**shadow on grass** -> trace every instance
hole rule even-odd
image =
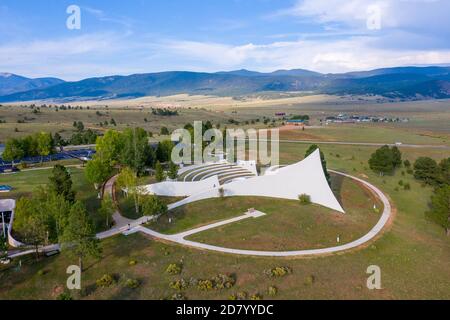
[[[340,175],[332,174],[331,175],[331,188],[336,198],[341,205],[342,205],[342,188],[345,177]]]

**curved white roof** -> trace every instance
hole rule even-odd
[[[207,179],[199,181],[191,182],[183,182],[173,181],[175,182],[167,181],[158,183],[144,186],[144,193],[150,194],[154,194],[162,196],[181,197],[191,196],[197,194],[202,193],[209,190],[214,190],[220,186],[217,176],[214,176]]]
[[[281,168],[269,175],[260,176],[243,180],[239,180],[231,182],[223,186],[225,196],[257,196],[298,200],[300,194],[306,194],[310,196],[312,202],[340,212],[345,213],[342,207],[337,200],[328,184],[327,180],[323,171],[320,155],[320,150],[318,149],[304,160],[295,164]],[[192,193],[190,197],[169,206],[170,209],[193,202],[210,198],[219,197],[218,187],[214,189],[205,190],[196,194]]]

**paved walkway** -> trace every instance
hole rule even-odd
[[[113,215],[113,219],[115,223],[115,229],[119,229],[133,223],[134,221],[123,216],[121,214],[118,210],[116,210]],[[115,202],[115,195],[113,191],[114,189],[114,185],[116,181],[118,176],[117,175],[112,177],[105,183],[104,189],[104,193],[110,196]]]

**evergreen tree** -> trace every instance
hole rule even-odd
[[[415,161],[414,166],[414,177],[419,180],[423,181],[427,184],[434,185],[436,184],[439,178],[439,168],[437,163],[435,160],[428,157],[420,157]]]
[[[155,166],[155,176],[157,181],[160,182],[165,180],[165,174],[161,164],[158,160]]]
[[[450,185],[445,185],[447,186],[441,187],[436,189],[431,199],[430,210],[427,215],[430,219],[441,226],[446,229],[448,235],[450,233]]]
[[[168,177],[173,180],[174,180],[178,178],[178,166],[174,163],[171,161],[170,160],[169,166]]]
[[[54,192],[58,195],[62,195],[67,202],[73,203],[75,200],[75,193],[72,189],[72,180],[70,175],[68,171],[64,166],[60,165],[55,165],[52,171],[52,175],[49,178],[49,186],[48,184],[49,191]]]

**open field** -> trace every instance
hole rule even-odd
[[[402,168],[392,175],[381,177],[369,170],[367,161],[377,147],[344,145],[321,145],[329,167],[364,179],[381,189],[390,199],[394,207],[395,219],[385,232],[366,248],[320,258],[285,259],[245,257],[208,252],[157,241],[138,234],[127,237],[120,236],[103,241],[103,259],[88,261],[82,280],[83,291],[72,294],[76,299],[160,299],[170,297],[178,291],[169,288],[169,282],[182,278],[207,279],[220,273],[233,274],[236,278],[236,285],[230,290],[201,291],[193,286],[181,291],[188,299],[226,299],[232,294],[245,291],[249,294],[260,293],[266,299],[268,286],[276,286],[279,291],[277,299],[450,299],[450,240],[442,228],[426,219],[425,215],[433,188],[423,186]],[[331,126],[323,128],[282,132],[281,139],[303,140],[306,133],[314,139],[333,141],[394,142],[449,145],[449,102],[444,100],[385,104],[360,101],[326,102],[322,100],[280,105],[270,104],[262,108],[241,105],[235,114],[232,107],[221,113],[186,108],[179,117],[155,118],[145,129],[155,130],[163,123],[169,123],[174,127],[189,120],[216,119],[211,116],[218,113],[224,119],[246,117],[250,119],[266,115],[272,117],[277,110],[298,114],[311,114],[313,122],[327,114],[359,110],[363,113],[410,117],[410,123]],[[64,254],[36,262],[32,259],[24,262],[21,270],[10,269],[0,272],[0,299],[54,299],[62,290],[67,278],[66,267],[78,261]],[[185,209],[190,215],[178,215],[176,222],[171,224],[163,219],[153,226],[155,230],[170,234],[193,227],[242,214],[255,203],[230,203],[228,212],[202,202]],[[73,118],[82,115],[86,124],[99,122],[94,110],[51,111],[38,123],[15,124],[16,110],[5,116],[1,108],[0,118],[5,117],[8,122],[0,125],[0,139],[17,134],[10,130],[15,126],[23,126],[20,130],[40,130],[46,122],[54,130],[71,129]],[[258,231],[282,229],[268,216],[195,235],[213,243],[244,246],[249,243],[242,238],[253,239]],[[280,143],[280,162],[285,165],[302,160],[309,144]],[[428,156],[438,160],[450,157],[450,150],[400,147],[404,158],[414,162],[419,156]],[[120,128],[125,128],[127,124],[145,126],[142,115],[148,111],[119,109],[114,116]],[[371,264],[381,266],[383,290],[366,290],[367,268]],[[270,278],[264,274],[264,270],[278,266],[289,266],[293,274],[280,278]],[[45,183],[47,178],[43,173],[33,172],[36,176],[22,182],[23,193],[31,192],[33,184]],[[106,273],[115,275],[117,283],[108,288],[96,288],[94,281]],[[180,276],[170,276],[164,272],[170,263],[181,263],[183,267]],[[137,289],[127,288],[124,283],[128,279],[137,279],[141,283]],[[17,176],[0,176],[0,184],[14,184]],[[77,177],[77,188],[90,190],[81,173]],[[300,236],[292,241],[301,246],[299,225],[293,224],[293,233]],[[279,216],[279,222],[292,223],[292,215],[283,214]],[[352,201],[354,191],[349,184],[344,201]],[[275,217],[277,204],[267,204],[267,208],[255,208],[260,210],[273,208]],[[285,235],[266,235],[274,238],[273,246]],[[399,182],[411,184],[411,191],[404,190]],[[53,116],[64,117],[53,125]],[[129,260],[137,260],[137,266],[129,266]],[[244,235],[243,228],[249,228],[248,234]],[[14,261],[11,267],[16,267],[19,261]]]
[[[102,132],[109,128],[123,129],[129,127],[139,126],[156,134],[160,132],[162,125],[174,130],[194,121],[210,121],[214,124],[231,127],[229,120],[233,119],[241,122],[240,126],[258,128],[265,127],[262,123],[246,124],[244,122],[266,117],[272,119],[277,112],[284,112],[288,115],[303,114],[311,115],[311,125],[319,125],[317,120],[340,113],[409,118],[408,123],[383,123],[360,125],[338,125],[336,129],[311,129],[307,133],[319,138],[350,141],[356,139],[367,138],[371,141],[386,142],[382,139],[413,141],[435,144],[449,143],[450,137],[450,102],[446,100],[386,103],[377,103],[372,99],[366,98],[323,96],[289,97],[245,97],[241,98],[179,95],[177,96],[156,98],[152,97],[130,100],[94,101],[73,103],[72,106],[83,105],[83,110],[61,110],[57,111],[53,108],[41,108],[41,113],[33,113],[32,108],[17,104],[0,106],[0,119],[6,123],[0,123],[0,143],[5,141],[7,137],[18,137],[41,131],[58,132],[66,138],[74,133],[73,121],[82,121],[86,127]],[[158,116],[151,113],[151,107],[160,108],[169,107],[178,109],[179,116]],[[100,122],[110,121],[114,118],[118,126],[107,125],[99,126]],[[275,125],[282,125],[279,118]]]

